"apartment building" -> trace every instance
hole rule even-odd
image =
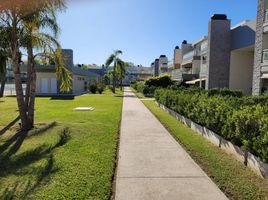
[[[174,69],[172,73],[172,78],[187,84],[194,84],[206,89],[217,88],[228,88],[236,90],[241,90],[244,94],[249,95],[252,93],[252,83],[254,60],[254,50],[255,40],[256,20],[248,20],[240,23],[233,27],[231,27],[231,22],[226,15],[220,14],[214,14],[211,18],[208,25],[208,35],[200,38],[192,43],[188,43],[187,41],[183,41],[180,48],[181,54],[181,69]]]
[[[151,65],[151,68],[153,72],[153,76],[157,76],[169,73],[168,59],[166,55],[160,55],[160,57],[156,59],[155,60]]]
[[[255,47],[254,64],[253,76],[252,87],[252,94],[254,95],[258,95],[264,92],[267,92],[268,88],[268,0],[258,0],[257,20],[256,25],[256,43]]]
[[[126,75],[123,81],[124,86],[125,85],[129,85],[131,82],[132,81],[141,81],[146,79],[150,77],[152,77],[153,73],[154,73],[152,68],[148,67],[138,66],[132,66],[134,67],[130,67],[126,68]]]

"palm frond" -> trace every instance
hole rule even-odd
[[[110,66],[113,62],[115,58],[115,55],[113,54],[111,54],[106,61],[105,64],[106,67]]]

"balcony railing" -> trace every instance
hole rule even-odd
[[[263,50],[262,61],[264,63],[268,63],[268,49],[264,49],[266,50]]]
[[[268,10],[266,10],[264,14],[264,22],[268,22]]]
[[[195,52],[193,51],[191,51],[187,53],[183,56],[183,61],[187,61],[193,58],[195,54]]]

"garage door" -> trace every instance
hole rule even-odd
[[[49,94],[48,83],[48,78],[41,78],[41,93],[47,94],[48,92]]]
[[[53,94],[57,94],[57,82],[56,78],[51,78],[51,93]]]

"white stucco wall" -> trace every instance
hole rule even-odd
[[[229,88],[233,90],[240,90],[246,95],[251,95],[252,91],[252,81],[253,75],[254,55],[254,51],[249,51],[237,50],[231,52],[230,74],[230,77]]]
[[[73,75],[73,93],[76,94],[80,94],[84,92],[85,92],[85,83],[86,81],[88,85],[89,79],[88,81],[88,77],[85,76]]]
[[[37,94],[44,94],[42,91],[42,79],[47,79],[47,83],[48,93],[45,93],[46,94],[53,94],[52,89],[52,80],[56,81],[54,80],[56,79],[57,81],[56,76],[56,74],[51,72],[52,73],[46,72],[37,72],[37,77],[36,90]],[[56,94],[55,92],[54,94]]]

